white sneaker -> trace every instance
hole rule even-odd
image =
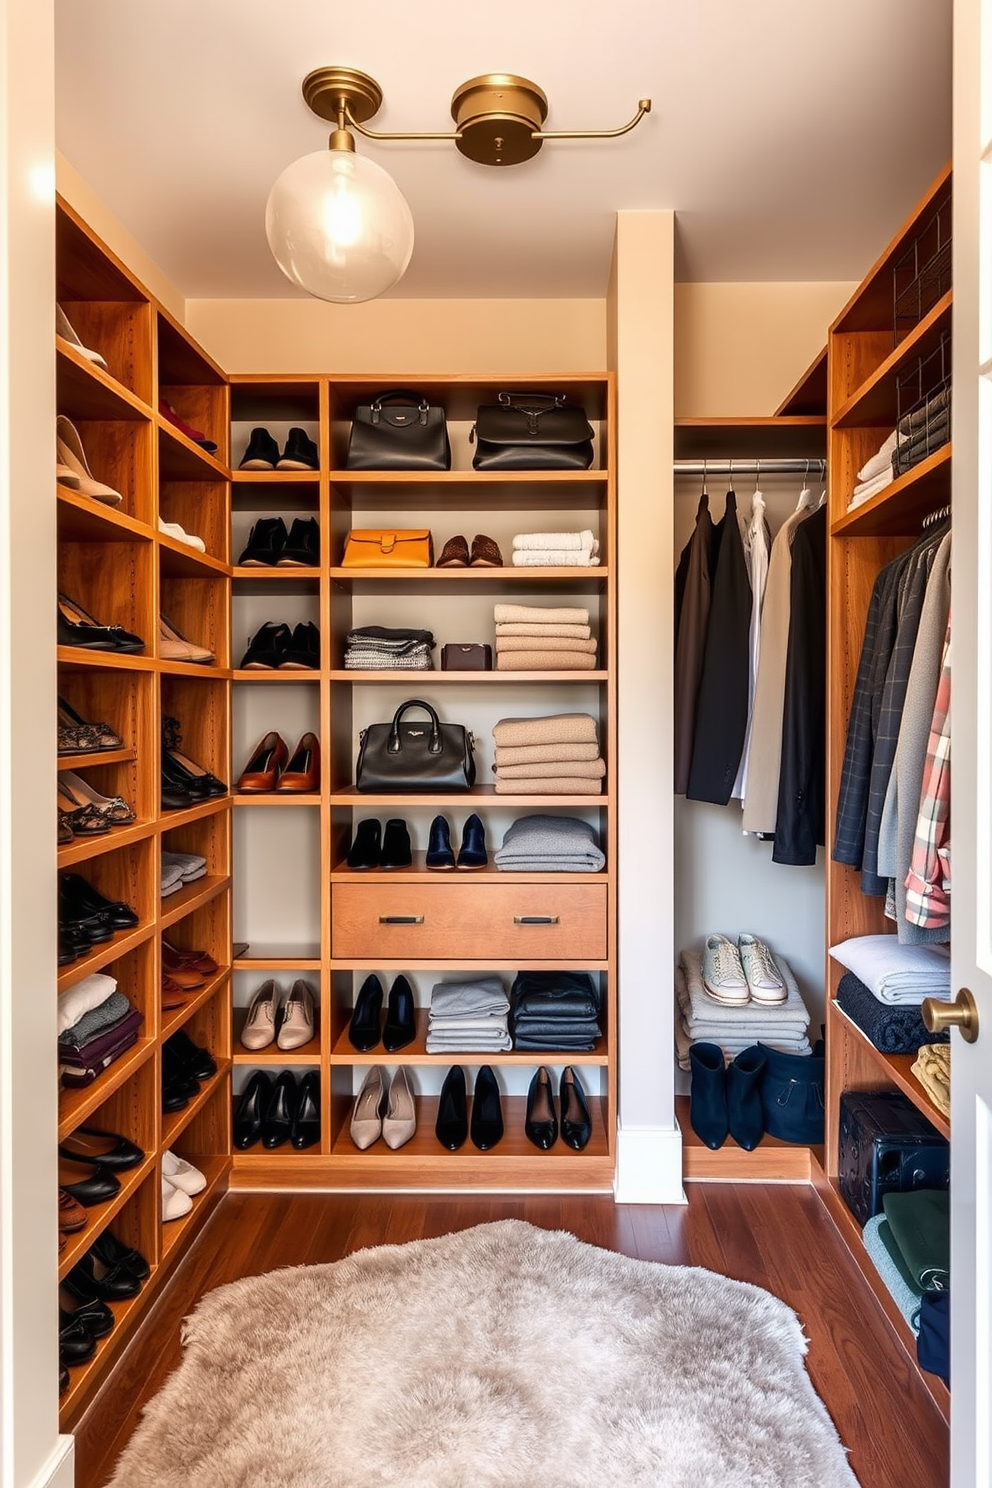
[[[181,1218],[193,1208],[192,1199],[189,1195],[178,1188],[163,1173],[161,1182],[162,1196],[162,1220],[166,1222]]]
[[[192,547],[200,552],[206,552],[205,544],[200,537],[187,533],[180,524],[166,522],[159,516],[158,523],[159,531],[171,537]]]
[[[703,981],[707,992],[718,1001],[735,1004],[746,1003],[749,999],[748,983],[737,948],[731,940],[721,934],[712,934],[705,939],[702,960]]]
[[[192,1165],[167,1149],[162,1156],[162,1175],[172,1186],[189,1196],[198,1195],[206,1186],[206,1176]]]
[[[741,934],[738,938],[738,948],[751,998],[757,1002],[779,1004],[787,1000],[787,989],[768,946],[758,938],[749,934]]]

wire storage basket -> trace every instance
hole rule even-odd
[[[945,331],[934,351],[920,357],[898,377],[896,384],[897,418],[897,443],[893,458],[893,473],[897,478],[934,453],[950,440],[951,386],[951,336]]]
[[[951,190],[949,186],[921,226],[911,244],[893,266],[893,322],[894,344],[898,345],[930,311],[951,287],[951,261],[952,213]]]

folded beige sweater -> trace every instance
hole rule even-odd
[[[493,738],[497,746],[517,746],[526,745],[598,742],[596,719],[586,713],[565,713],[536,717],[518,717],[501,719],[493,727]]]
[[[496,636],[536,636],[544,638],[557,637],[570,637],[576,639],[590,639],[591,630],[588,624],[538,624],[531,622],[515,622],[496,625]]]
[[[586,761],[570,759],[566,761],[533,762],[517,765],[501,765],[497,767],[496,779],[560,778],[564,772],[571,778],[603,779],[606,772],[605,762],[598,757],[594,760]]]
[[[497,656],[497,670],[516,671],[532,670],[536,671],[549,670],[590,670],[596,667],[596,656],[586,653],[564,652],[549,650],[535,651],[499,652]]]
[[[496,794],[553,795],[582,794],[586,795],[601,794],[601,781],[584,777],[526,777],[503,779],[498,774],[495,780],[494,789]]]
[[[497,652],[527,651],[537,649],[545,649],[540,636],[528,636],[502,635],[497,632],[496,643]],[[597,647],[596,639],[587,640],[568,637],[548,636],[549,647],[557,651],[595,654]]]
[[[576,607],[562,607],[558,608],[502,603],[497,603],[494,607],[494,620],[497,625],[510,623],[570,624],[587,625],[589,621],[589,613],[587,609]]]
[[[495,764],[499,768],[509,765],[524,765],[534,763],[556,762],[591,761],[599,759],[599,749],[597,743],[558,743],[554,744],[538,744],[527,746],[496,746],[494,753]]]

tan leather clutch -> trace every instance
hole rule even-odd
[[[432,532],[428,529],[390,530],[385,529],[352,529],[347,538],[341,566],[373,568],[394,567],[430,567],[433,563]]]

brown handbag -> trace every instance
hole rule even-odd
[[[471,643],[461,644],[447,643],[441,649],[441,670],[480,671],[492,670],[492,646],[484,643]]]
[[[433,543],[430,529],[391,530],[387,529],[354,529],[348,534],[341,566],[364,568],[411,567],[430,567],[433,563]]]

